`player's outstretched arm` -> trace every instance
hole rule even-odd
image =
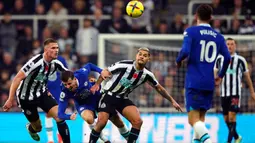
[[[71,115],[66,114],[65,111],[68,105],[68,100],[65,99],[65,93],[63,92],[61,92],[59,100],[58,111],[58,118],[62,119],[63,120],[75,120],[76,118],[76,113],[74,113]]]
[[[92,71],[94,71],[100,74],[101,74],[102,70],[102,69],[95,65],[91,63],[87,63],[84,67],[84,68],[89,70],[89,72]]]
[[[12,106],[12,103],[14,99],[15,95],[15,93],[20,83],[23,79],[25,79],[26,76],[24,72],[20,70],[14,78],[11,84],[9,93],[9,97],[5,104],[4,103],[3,109],[4,111],[8,111]]]
[[[159,84],[153,87],[157,90],[157,92],[161,94],[161,96],[162,96],[172,103],[172,104],[176,109],[177,110],[183,112],[181,107],[180,106],[173,98],[166,90],[164,87]]]
[[[184,32],[184,36],[182,48],[176,60],[177,67],[180,67],[183,60],[189,56],[191,49],[192,39],[190,35],[188,34],[190,34],[189,30],[188,30]]]
[[[250,91],[251,96],[255,101],[255,94],[252,82],[252,80],[251,80],[249,72],[247,71],[248,72],[244,72],[244,75],[247,83]]]

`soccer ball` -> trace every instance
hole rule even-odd
[[[142,15],[144,11],[144,7],[142,3],[139,1],[133,0],[129,2],[126,7],[126,11],[129,16],[133,18],[137,18],[141,16]]]

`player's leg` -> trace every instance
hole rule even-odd
[[[205,143],[210,143],[212,142],[208,133],[208,131],[203,120],[201,121],[204,117],[206,112],[211,106],[213,91],[208,92],[206,91],[202,91],[195,89],[186,89],[186,107],[188,114],[188,118],[189,124],[193,127],[195,134],[196,138],[197,137],[199,138],[193,141],[199,142],[198,141]]]
[[[103,129],[106,125],[109,118],[109,113],[105,112],[99,112],[98,115],[98,119],[95,126],[94,127],[91,132],[90,137],[89,143],[96,143],[98,139],[99,138],[101,133]]]
[[[227,142],[231,142],[232,138],[232,136],[230,130],[229,122],[229,118],[228,114],[230,109],[231,104],[230,100],[231,102],[230,98],[225,96],[226,97],[221,97],[221,101],[222,111],[224,119],[225,122],[228,128],[228,137]]]
[[[241,142],[242,138],[243,137],[239,136],[236,130],[236,115],[239,111],[239,98],[238,96],[236,97],[231,97],[231,104],[230,109],[228,113],[229,121],[229,126],[231,133],[231,137],[234,137],[236,142],[239,143],[237,142]]]
[[[53,143],[54,141],[53,136],[54,138],[53,131],[53,124],[52,117],[49,117],[48,114],[46,114],[45,119],[45,123],[46,131],[48,139],[48,143]],[[57,139],[58,143],[62,143],[63,142],[61,137],[58,131],[57,132]]]
[[[192,110],[188,112],[188,118],[189,124],[193,127],[195,135],[194,135],[195,137],[193,141],[194,142],[196,143],[201,142],[208,143],[206,142],[210,143],[210,137],[208,133],[208,131],[205,126],[205,123],[204,122],[200,120],[200,111],[198,110]]]
[[[57,113],[58,115],[58,105],[56,105],[52,107],[48,112],[48,114],[52,117],[53,117],[57,124],[58,131],[63,141],[63,143],[70,143],[70,132],[68,126],[65,121],[66,120],[63,120],[59,119]]]
[[[129,129],[127,127],[124,123],[122,119],[120,117],[116,111],[116,114],[112,115],[111,114],[110,120],[118,129],[121,135],[127,140],[130,133]]]
[[[58,118],[58,106],[56,101],[53,97],[49,96],[46,94],[47,95],[42,95],[39,100],[40,100],[39,108],[40,106],[41,108],[41,109],[45,111],[49,116],[54,118],[57,123],[57,127],[60,135],[61,135],[63,142],[64,143],[70,143],[70,135],[68,126],[65,121]]]
[[[193,134],[193,139],[192,143],[201,143],[200,140],[199,135],[195,130]],[[199,112],[200,116],[200,121],[205,122],[205,113],[207,112],[203,112],[206,110],[200,110],[200,114]]]
[[[138,109],[133,103],[132,101],[128,99],[124,99],[124,100],[118,102],[117,110],[131,123],[132,127],[130,131],[130,132],[127,143],[135,143],[138,138],[143,121],[142,121],[139,110]]]
[[[45,124],[46,130],[48,141],[48,143],[53,143],[54,142],[53,137],[53,126],[52,119],[53,118],[49,117],[48,116],[46,113],[45,120]]]
[[[115,108],[112,103],[116,102],[115,101],[114,97],[110,96],[111,95],[104,94],[101,98],[98,105],[98,119],[96,124],[94,128],[91,132],[90,137],[89,143],[96,143],[101,133],[101,132],[106,125],[109,118],[109,115],[115,111]]]
[[[76,108],[81,110],[77,110],[79,111],[79,113],[83,119],[83,120],[87,122],[91,130],[95,127],[96,123],[95,118],[95,112],[92,110],[87,109],[83,106],[79,106],[81,107]],[[104,134],[106,133],[102,132],[101,131],[100,137],[99,137],[102,141],[106,143],[110,142]],[[84,107],[84,110],[81,109],[83,109]]]
[[[21,104],[21,108],[22,108],[24,114],[28,120],[29,122],[26,126],[27,129],[30,135],[34,140],[39,141],[40,141],[40,136],[39,138],[38,131],[39,133],[42,129],[41,121],[39,117],[38,111],[37,110],[37,106],[32,104],[28,105],[30,104],[23,104],[25,103]]]

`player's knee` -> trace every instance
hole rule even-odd
[[[82,110],[81,116],[85,122],[86,121],[88,124],[93,124],[94,122],[94,112],[90,110],[84,110],[83,112]]]
[[[83,118],[88,124],[93,124],[94,122],[94,118],[90,116],[87,116]]]
[[[105,125],[107,123],[107,119],[103,118],[99,118],[101,119],[98,119],[98,123],[102,125]]]
[[[108,119],[104,117],[100,117],[102,118],[98,118],[97,125],[101,127],[99,128],[104,128],[107,123]]]
[[[133,120],[132,119],[131,123],[133,127],[141,127],[143,123],[143,120],[141,118],[137,118]]]
[[[235,122],[236,121],[235,116],[230,116],[228,119],[229,122]]]

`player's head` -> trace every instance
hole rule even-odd
[[[213,10],[211,6],[207,4],[201,4],[196,10],[196,17],[197,21],[209,23],[212,18]]]
[[[236,41],[232,38],[227,38],[226,40],[226,44],[230,53],[230,54],[234,54],[236,50]]]
[[[146,66],[145,65],[150,59],[150,52],[148,48],[144,47],[140,48],[139,48],[137,53],[136,56],[136,63],[137,63],[142,66]]]
[[[77,81],[75,77],[74,78],[74,73],[71,71],[64,71],[62,72],[61,73],[61,79],[62,83],[67,89],[71,91],[75,91],[78,87]]]
[[[51,38],[49,38],[45,40],[43,44],[44,48],[44,52],[47,57],[47,58],[51,59],[55,59],[57,58],[59,49],[57,41]]]

